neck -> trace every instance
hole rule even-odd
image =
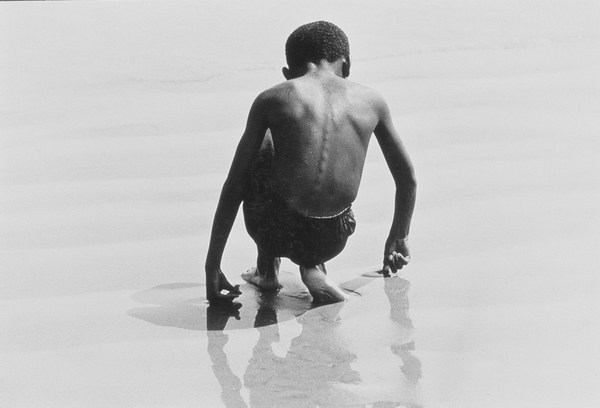
[[[318,63],[308,62],[303,65],[303,66],[289,70],[289,78],[286,74],[287,79],[292,79],[300,77],[306,75],[314,75],[331,74],[339,77],[344,79],[344,71],[343,69],[345,61],[344,60],[340,60],[333,62],[329,62],[326,60],[322,60]]]

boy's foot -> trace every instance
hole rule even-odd
[[[269,291],[273,291],[280,290],[281,286],[276,275],[269,277],[262,276],[259,271],[257,267],[253,267],[241,275],[241,276],[245,281],[258,287],[261,289]]]
[[[334,282],[322,271],[317,267],[312,267],[310,268],[300,267],[302,280],[307,287],[312,296],[314,301],[318,303],[330,303],[339,302],[347,300],[350,297]]]

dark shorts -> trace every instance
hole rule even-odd
[[[252,172],[252,185],[244,201],[243,207],[246,229],[261,251],[269,256],[289,258],[293,262],[302,266],[315,266],[330,260],[341,252],[346,244],[348,237],[354,233],[356,224],[350,206],[340,214],[330,217],[309,217],[301,214],[289,206],[285,200],[272,188],[269,176],[274,152],[267,150],[262,150],[258,156]]]

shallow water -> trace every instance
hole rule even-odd
[[[188,285],[169,285],[136,294],[133,299],[146,303],[158,303],[164,306],[131,309],[128,313],[132,316],[156,325],[206,331],[206,356],[212,364],[212,370],[220,386],[223,403],[228,407],[273,407],[376,406],[399,406],[422,407],[419,385],[421,374],[421,363],[415,355],[414,329],[409,314],[409,281],[398,277],[388,278],[359,277],[341,285],[347,290],[352,289],[354,294],[349,301],[327,305],[313,305],[309,297],[284,292],[267,294],[258,292],[246,284],[242,289],[245,294],[228,307],[208,306],[203,298],[196,298],[199,287]],[[251,354],[242,375],[238,376],[230,367],[229,361],[237,361],[251,350]],[[300,283],[300,278],[287,277],[281,280],[285,288]],[[244,338],[253,340],[231,349],[226,347],[230,340],[237,341]],[[359,336],[356,331],[373,334]],[[202,392],[215,392],[207,389]]]

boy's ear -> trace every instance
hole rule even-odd
[[[348,56],[347,60],[345,57],[344,59],[342,67],[342,77],[345,78],[349,77],[350,73],[350,69],[351,65],[350,57]]]
[[[288,80],[292,79],[292,75],[290,69],[286,67],[283,67],[282,69],[282,73],[284,77]]]

